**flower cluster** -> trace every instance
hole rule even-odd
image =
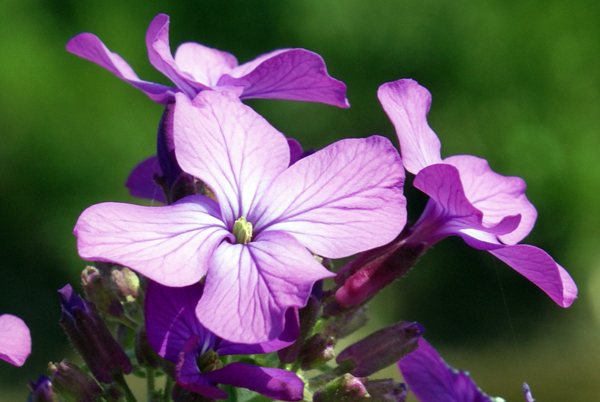
[[[173,82],[173,87],[142,81],[124,60],[87,32],[70,39],[66,50],[98,64],[145,93],[150,99],[166,106],[158,127],[157,154],[139,164],[126,181],[131,193],[165,205],[149,206],[107,202],[88,207],[78,219],[74,230],[80,257],[96,264],[81,273],[86,298],[79,297],[68,284],[59,291],[63,314],[60,323],[85,363],[85,369],[68,361],[50,365],[51,378],[43,377],[31,384],[33,400],[136,400],[123,376],[131,373],[147,379],[149,401],[205,401],[221,399],[236,401],[405,401],[409,389],[420,401],[491,401],[465,373],[452,371],[422,337],[425,328],[419,323],[400,322],[379,330],[336,354],[336,343],[367,323],[366,303],[388,284],[403,276],[432,244],[450,235],[460,236],[469,246],[489,252],[537,285],[562,307],[570,306],[578,292],[569,274],[540,248],[518,244],[533,228],[537,211],[526,198],[524,180],[495,174],[484,159],[463,155],[441,159],[439,140],[425,120],[432,100],[428,91],[411,79],[382,84],[377,95],[398,134],[400,154],[388,139],[378,136],[340,140],[320,150],[305,152],[299,142],[280,133],[242,100],[260,98],[318,102],[348,108],[345,84],[329,76],[321,56],[303,49],[278,49],[239,66],[233,55],[195,43],[183,43],[172,56],[168,38],[169,17],[160,14],[151,22],[146,38],[150,63]],[[405,170],[415,175],[414,186],[430,197],[419,221],[408,226],[404,192]],[[19,327],[9,315],[0,317],[0,358],[21,365],[28,352],[13,347],[17,331],[5,337],[4,326]],[[397,362],[407,384],[368,377]],[[358,255],[335,273],[331,260]],[[165,377],[164,387],[158,389],[154,379]],[[329,289],[327,278],[336,279]],[[526,399],[533,400],[526,386]]]

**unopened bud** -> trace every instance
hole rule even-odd
[[[139,365],[154,368],[158,368],[161,358],[154,350],[151,346],[148,339],[145,327],[143,326],[136,331],[135,336],[135,342],[134,349],[135,355]]]
[[[102,393],[102,390],[95,380],[79,367],[70,362],[65,359],[60,363],[50,363],[49,367],[52,377],[51,381],[54,388],[67,402],[95,402]]]
[[[116,287],[118,296],[120,297],[123,302],[134,302],[139,296],[141,291],[139,278],[135,272],[126,267],[119,267],[119,269],[112,269],[111,274],[112,280]]]
[[[356,402],[371,401],[369,394],[361,379],[348,374],[344,374],[330,382],[313,394],[313,402]]]
[[[51,382],[49,378],[43,375],[38,378],[37,382],[30,381],[29,385],[32,391],[28,398],[27,402],[58,402],[58,398],[53,391]]]
[[[405,384],[397,382],[391,379],[387,379],[373,380],[369,379],[364,381],[365,386],[371,397],[371,402],[404,402],[407,397],[407,388]]]
[[[121,302],[113,290],[111,285],[107,278],[103,277],[98,269],[89,265],[82,271],[81,276],[82,285],[86,296],[97,308],[101,312],[111,317],[119,319],[124,316],[124,310]]]
[[[353,333],[367,324],[370,318],[367,312],[368,306],[365,305],[358,308],[348,310],[331,320],[329,324],[326,327],[325,332],[337,339],[341,339]]]
[[[299,362],[300,360],[302,370],[309,370],[320,366],[335,357],[334,347],[334,343],[332,339],[320,333],[317,333],[307,340],[303,346],[299,355]]]
[[[356,364],[356,368],[350,373],[359,377],[366,377],[390,365],[395,363],[404,356],[417,348],[418,344],[418,340],[424,331],[423,325],[417,323],[399,322],[376,332],[348,347],[339,354],[336,360],[338,364],[348,359],[352,361]]]
[[[84,300],[74,292],[69,284],[58,291],[62,307],[62,315],[60,322],[70,341],[86,363],[90,371],[98,381],[109,383],[113,382],[112,373],[120,371],[129,374],[132,369],[131,362],[121,347],[112,335],[93,304]]]

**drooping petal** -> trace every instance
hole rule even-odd
[[[432,346],[420,337],[418,348],[404,357],[397,363],[405,381],[414,395],[422,402],[493,402],[490,398],[481,391],[470,377],[463,372],[457,371],[446,364]]]
[[[110,51],[101,41],[97,36],[89,33],[83,33],[74,37],[67,43],[66,48],[69,52],[93,62],[106,69],[118,77],[144,92],[149,98],[158,103],[165,104],[174,97],[175,89],[170,87],[141,80],[139,78],[128,64],[118,55]]]
[[[544,251],[536,247],[529,245],[520,245],[506,246],[488,251],[493,255],[500,259],[536,285],[541,289],[553,300],[562,307],[569,307],[577,297],[577,286],[565,269],[554,261],[551,256]]]
[[[193,334],[198,336],[197,344],[205,345],[207,349],[215,349],[217,338],[199,323],[195,311],[203,289],[203,284],[199,283],[184,287],[167,287],[151,281],[148,285],[145,297],[145,319],[147,336],[150,344],[157,353],[165,359],[176,363],[179,354],[183,349],[186,342]]]
[[[155,68],[166,76],[182,91],[191,99],[200,91],[210,89],[210,87],[201,82],[196,82],[190,74],[182,71],[177,65],[170,51],[169,38],[169,17],[165,14],[159,14],[151,22],[146,35],[146,43],[150,62]]]
[[[329,76],[327,72],[324,60],[316,53],[303,49],[281,49],[259,57],[234,69],[230,74],[224,74],[218,82],[218,86],[240,86],[244,88],[242,99],[256,98],[271,99],[279,99],[318,102],[346,108],[350,106],[346,96],[346,87],[344,83]]]
[[[319,264],[311,254],[290,235],[280,232],[265,232],[246,245],[222,243],[216,250],[207,276],[205,289],[196,311],[198,318],[204,326],[220,337],[236,343],[259,343],[278,338],[284,329],[285,315],[290,307],[300,308],[306,304],[314,282],[334,275]]]
[[[180,45],[177,49],[175,55],[175,61],[178,68],[182,71],[190,75],[195,81],[211,87],[216,86],[219,79],[222,75],[228,73],[237,66],[237,61],[235,57],[229,53],[212,48],[193,42],[188,42]]]
[[[132,196],[143,198],[166,204],[167,202],[163,189],[154,181],[154,177],[163,175],[156,156],[152,156],[139,163],[131,172],[125,184]]]
[[[4,314],[0,316],[0,359],[4,360],[16,366],[21,367],[24,363],[31,352],[31,338],[29,329],[22,319],[10,314]]]
[[[222,384],[231,385],[237,387],[246,388],[259,393],[269,398],[286,401],[297,401],[302,400],[303,396],[304,383],[296,374],[286,370],[281,369],[260,367],[240,362],[234,362],[227,365],[220,369],[206,373],[205,377],[211,381]]]
[[[175,370],[177,381],[182,387],[212,399],[226,399],[228,396],[225,391],[217,387],[214,381],[209,380],[206,376],[201,373],[197,363],[198,355],[197,347],[198,339],[198,335],[191,335],[185,344],[179,355]]]
[[[428,125],[427,118],[431,103],[431,95],[428,90],[421,86],[415,80],[403,79],[397,81],[384,84],[378,89],[378,97],[382,106],[395,128],[398,136],[403,163],[407,171],[416,174],[426,166],[442,162],[440,153],[441,145],[437,136]]]
[[[182,169],[206,183],[214,192],[220,204],[224,220],[231,229],[235,220],[243,216],[248,218],[247,214],[257,199],[257,194],[261,194],[277,175],[288,167],[290,154],[289,148],[286,138],[274,128],[263,118],[249,107],[244,105],[236,98],[224,93],[205,91],[199,94],[192,103],[183,95],[177,97],[175,108],[174,130],[176,157]]]
[[[291,234],[314,253],[331,258],[338,258],[383,245],[394,239],[406,224],[406,201],[403,195],[404,170],[397,152],[389,140],[379,136],[374,136],[364,139],[350,139],[342,140],[300,160],[275,179],[272,185],[261,199],[259,207],[250,216],[257,230],[280,230]]]
[[[483,213],[482,223],[486,226],[493,226],[508,216],[520,215],[521,219],[518,227],[512,232],[500,235],[499,239],[506,244],[516,244],[529,234],[535,223],[537,212],[535,208],[527,198],[525,194],[526,185],[523,179],[516,177],[510,177],[499,175],[491,170],[487,160],[468,155],[458,155],[444,159],[444,163],[454,166],[459,170],[461,182],[466,196],[472,205]]]
[[[458,169],[452,165],[440,163],[428,166],[421,170],[416,176],[413,185],[431,197],[421,217],[413,229],[413,237],[418,237],[420,241],[431,244],[447,236],[454,235],[464,236],[470,231],[475,231],[499,235],[510,233],[518,227],[521,215],[506,216],[498,222],[483,224],[483,214],[478,208],[474,207],[465,194],[462,179]],[[495,235],[490,238],[495,239]]]
[[[226,237],[231,235],[224,229],[217,203],[207,197],[198,195],[187,197],[178,202],[168,206],[150,207],[116,203],[104,203],[95,205],[85,210],[78,219],[74,232],[78,239],[78,250],[82,259],[113,262],[126,266],[166,286],[187,286],[200,280],[205,274],[214,249]]]

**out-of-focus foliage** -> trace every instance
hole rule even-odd
[[[487,158],[495,172],[523,177],[528,182],[528,195],[539,211],[538,223],[526,241],[545,249],[572,273],[580,288],[580,298],[569,311],[560,309],[523,278],[484,253],[473,251],[455,239],[445,240],[428,253],[410,274],[378,297],[372,310],[382,309],[378,322],[387,323],[400,319],[421,321],[427,329],[427,337],[456,368],[469,368],[479,385],[492,395],[502,395],[508,400],[521,400],[520,381],[529,381],[536,399],[547,401],[596,401],[600,390],[597,380],[600,303],[600,169],[596,168],[600,143],[600,9],[594,1],[445,1],[349,0],[257,1],[89,2],[50,0],[8,0],[0,3],[0,175],[3,191],[0,216],[0,312],[19,315],[32,327],[33,353],[23,369],[0,365],[0,385],[9,387],[23,399],[26,381],[42,373],[48,360],[58,361],[69,352],[58,324],[59,306],[56,290],[68,282],[76,285],[84,262],[78,258],[72,228],[80,212],[91,204],[104,201],[140,202],[128,196],[123,184],[131,168],[143,158],[152,154],[161,107],[96,65],[65,52],[64,45],[75,34],[85,31],[97,34],[111,50],[123,56],[144,80],[167,83],[147,62],[144,35],[150,20],[161,11],[171,15],[171,48],[184,41],[195,41],[233,53],[241,63],[278,47],[304,47],[323,55],[331,75],[347,83],[351,107],[348,111],[322,105],[260,100],[248,102],[283,132],[300,140],[305,146],[319,148],[340,138],[382,134],[394,138],[394,131],[377,102],[376,91],[381,83],[407,77],[416,79],[434,94],[429,121],[442,140],[444,156],[466,153]],[[410,214],[414,222],[425,199],[407,188]]]

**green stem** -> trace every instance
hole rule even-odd
[[[155,372],[153,368],[148,367],[146,370],[147,388],[147,399],[148,401],[152,400],[152,396],[154,392],[155,388]]]
[[[124,377],[122,373],[120,372],[118,373],[113,373],[113,377],[115,384],[119,390],[123,393],[127,402],[137,402],[137,400],[126,382]]]
[[[167,376],[165,386],[163,394],[163,400],[169,400],[172,389],[174,385],[174,382],[172,378],[168,375]]]

